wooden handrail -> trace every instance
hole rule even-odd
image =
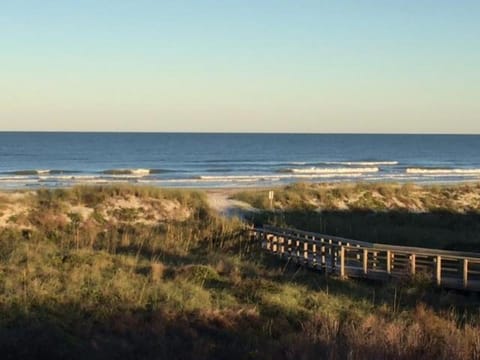
[[[261,228],[254,228],[255,230],[272,232],[285,234],[286,233],[296,233],[302,235],[314,236],[316,238],[326,238],[345,243],[357,244],[363,247],[369,248],[373,248],[381,250],[391,250],[400,251],[406,253],[410,253],[415,252],[424,255],[429,255],[434,256],[438,255],[447,256],[458,258],[458,257],[472,259],[478,258],[480,261],[480,253],[470,252],[453,251],[448,250],[427,248],[385,244],[381,243],[373,243],[324,234],[305,231],[289,228],[281,228],[269,226],[265,226]]]
[[[371,243],[350,239],[294,229],[267,226],[254,228],[251,230],[262,242],[263,247],[268,251],[301,264],[326,272],[338,274],[341,278],[356,277],[364,277],[378,279],[387,279],[424,272],[430,273],[434,282],[439,286],[450,288],[455,288],[480,291],[480,254],[424,248],[399,246]]]

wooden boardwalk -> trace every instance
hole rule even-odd
[[[262,248],[284,259],[330,274],[335,274],[343,278],[363,278],[387,281],[393,278],[407,278],[416,274],[422,274],[441,287],[453,289],[462,289],[472,291],[480,291],[480,254],[413,247],[395,246],[365,242],[292,229],[266,227],[254,228],[253,233],[257,240],[261,242]]]

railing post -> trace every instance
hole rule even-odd
[[[346,247],[342,246],[340,248],[340,275],[341,279],[344,279],[345,277],[345,248]]]
[[[412,275],[415,275],[416,271],[416,256],[415,254],[411,254],[410,258],[411,260],[410,267],[410,271]]]
[[[326,271],[326,249],[324,243],[325,240],[322,237],[321,239],[321,267],[323,271]]]
[[[295,240],[295,259],[297,263],[299,263],[300,257],[300,243],[299,236],[300,236],[297,232]]]
[[[303,247],[304,257],[304,261],[308,266],[309,261],[308,248],[309,242],[308,244],[308,239],[305,239],[304,242]]]
[[[333,272],[335,268],[335,253],[334,255],[335,249],[333,248],[333,244],[331,239],[330,238],[328,242],[329,244],[329,248],[328,252],[330,256],[330,271]],[[327,267],[328,269],[328,264]]]
[[[436,259],[436,282],[439,287],[441,284],[441,277],[442,261],[441,256],[437,256]]]
[[[363,251],[363,273],[366,275],[368,272],[368,251],[369,250],[365,249]]]
[[[463,287],[466,288],[468,287],[468,259],[464,259],[463,262]]]
[[[335,260],[336,262],[335,255],[336,250],[333,246],[332,240],[330,238],[329,242],[330,246],[330,271],[333,272],[335,271],[336,265]]]
[[[315,238],[313,238],[312,247],[312,264],[313,268],[316,268],[317,266],[317,247],[315,242]]]
[[[277,238],[275,236],[271,235],[266,235],[271,239],[272,247],[272,252],[276,253],[277,251],[278,246],[277,242]]]
[[[386,268],[387,274],[390,274],[391,272],[391,260],[392,254],[390,250],[387,250],[386,255]]]
[[[277,237],[277,240],[279,244],[279,248],[280,256],[283,257],[284,257],[285,253],[285,239],[282,235],[281,237]]]
[[[340,241],[339,240],[338,245],[339,247],[336,248],[335,255],[335,268],[337,265],[337,263],[339,263],[338,259],[340,247],[342,246],[342,242]]]

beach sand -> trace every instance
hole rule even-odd
[[[247,203],[239,200],[232,199],[231,196],[240,191],[244,190],[246,189],[210,189],[205,191],[207,198],[209,206],[220,214],[224,216],[231,217],[235,216],[242,217],[245,212],[253,212],[258,210]]]

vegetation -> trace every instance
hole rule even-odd
[[[328,211],[343,210],[347,211],[360,210],[380,212],[394,211],[415,212],[419,213],[443,211],[457,213],[480,212],[480,183],[448,186],[442,185],[421,186],[408,183],[404,184],[386,183],[360,183],[332,184],[296,183],[275,190],[274,210],[315,210]],[[235,194],[235,198],[249,203],[258,209],[271,210],[267,190],[242,191]]]
[[[420,186],[409,184],[296,184],[275,190],[274,209],[269,209],[268,190],[241,192],[235,195],[235,198],[249,203],[258,208],[265,210],[251,215],[251,220],[256,223],[267,223],[276,225],[287,226],[371,242],[480,252],[480,184],[470,184],[451,186]]]
[[[0,197],[4,222],[0,227],[0,350],[5,358],[85,358],[274,359],[320,358],[335,359],[463,359],[480,357],[480,324],[477,295],[443,292],[432,288],[420,278],[386,285],[342,281],[279,262],[269,255],[261,252],[251,240],[244,224],[237,219],[220,218],[209,209],[202,193],[194,191],[173,191],[135,187],[80,187],[67,190],[49,190]]]

